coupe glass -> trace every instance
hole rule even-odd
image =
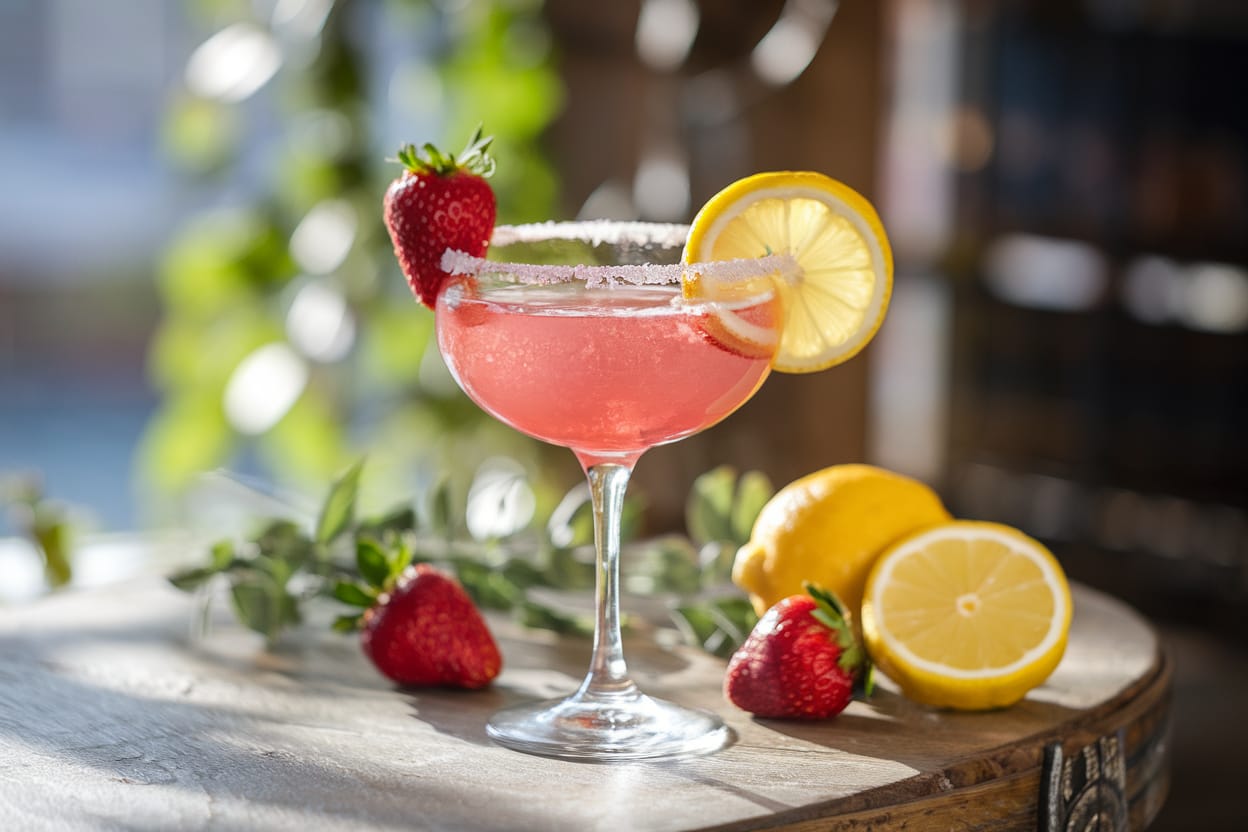
[[[720,421],[748,400],[767,377],[778,338],[780,312],[771,277],[792,262],[784,257],[679,266],[686,226],[592,221],[497,227],[487,261],[450,250],[443,259],[443,269],[462,276],[445,287],[435,306],[439,349],[458,384],[476,403],[499,420],[539,440],[572,449],[586,473],[591,490],[597,555],[595,634],[590,669],[581,686],[567,698],[520,705],[497,712],[487,726],[488,735],[503,746],[534,754],[592,760],[652,758],[712,752],[726,743],[729,733],[717,716],[647,696],[629,678],[621,643],[619,583],[620,519],[625,490],[634,464],[646,449],[694,434]],[[688,301],[682,295],[681,274],[690,274],[717,288],[715,301]]]

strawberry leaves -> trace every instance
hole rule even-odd
[[[370,537],[363,537],[358,540],[356,548],[356,562],[360,575],[368,585],[380,591],[388,588],[387,584],[411,562],[411,552],[404,547],[398,547],[394,553],[390,554],[383,550],[382,546]]]
[[[332,597],[346,604],[366,609],[374,606],[382,595],[391,590],[404,570],[412,563],[413,553],[400,538],[395,545],[387,547],[371,537],[361,536],[356,540],[356,563],[359,579],[336,581],[331,591]],[[359,628],[364,613],[339,616],[332,625],[338,632],[347,632]]]
[[[412,173],[429,173],[446,176],[461,170],[486,178],[491,177],[497,167],[494,159],[487,150],[493,141],[493,136],[484,136],[482,126],[478,125],[464,149],[457,155],[453,156],[445,153],[431,143],[425,143],[418,151],[414,144],[406,144],[397,152],[397,161]]]
[[[803,582],[803,588],[815,600],[816,607],[811,613],[812,617],[828,628],[841,651],[837,664],[845,671],[856,675],[855,694],[866,698],[872,694],[874,687],[874,667],[861,642],[856,636],[852,624],[852,617],[836,594],[810,582]]]

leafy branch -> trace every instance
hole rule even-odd
[[[270,519],[245,541],[220,540],[209,549],[207,563],[171,575],[171,584],[185,591],[196,591],[215,580],[225,583],[239,621],[274,644],[285,629],[302,623],[301,603],[328,598],[362,609],[370,608],[411,563],[432,562],[452,571],[479,607],[511,614],[523,626],[579,635],[591,634],[593,623],[588,617],[563,610],[546,600],[553,591],[583,591],[593,587],[592,522],[588,496],[574,488],[536,540],[521,533],[490,541],[460,539],[454,532],[450,496],[446,485],[434,490],[423,513],[410,504],[398,506],[378,517],[356,518],[362,463],[356,463],[333,483],[311,532],[288,520]],[[688,641],[720,656],[728,655],[748,634],[756,618],[748,602],[736,590],[725,590],[736,548],[747,538],[755,516],[771,493],[770,483],[756,472],[739,477],[731,468],[718,468],[697,479],[686,506],[691,536],[671,535],[629,544],[624,581],[630,592],[672,596],[672,620]],[[362,611],[337,617],[333,627],[344,632],[357,627]],[[625,528],[634,530],[640,523],[634,503],[626,509]]]

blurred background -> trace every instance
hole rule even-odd
[[[459,148],[478,121],[495,137],[501,222],[589,216],[685,221],[721,186],[759,169],[819,169],[864,192],[880,209],[897,257],[896,295],[882,332],[860,359],[814,377],[774,377],[745,408],[707,434],[646,454],[634,481],[649,533],[677,528],[692,480],[719,463],[764,472],[777,486],[823,465],[864,460],[910,474],[936,487],[956,515],[1013,523],[1050,544],[1072,577],[1126,598],[1156,622],[1177,665],[1173,792],[1156,828],[1239,828],[1246,816],[1232,779],[1248,727],[1235,705],[1248,691],[1248,132],[1248,5],[1236,0],[842,0],[637,0],[605,4],[546,0],[3,0],[0,18],[0,474],[9,511],[0,528],[0,604],[31,598],[66,574],[21,539],[73,551],[65,535],[98,540],[213,524],[223,489],[294,503],[318,499],[335,472],[370,450],[366,492],[417,495],[448,479],[463,497],[501,470],[524,490],[516,523],[539,522],[580,477],[569,454],[540,448],[483,416],[458,393],[430,342],[432,315],[410,299],[380,223],[380,194],[399,168],[385,161],[405,141]],[[88,572],[103,580],[131,568],[121,556]]]

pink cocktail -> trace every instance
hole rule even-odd
[[[643,695],[629,678],[620,641],[618,579],[620,511],[632,466],[647,448],[686,437],[720,421],[748,400],[766,378],[778,339],[780,308],[769,277],[785,265],[773,257],[716,264],[677,265],[683,246],[685,227],[634,223],[555,223],[496,229],[490,262],[449,252],[443,266],[466,276],[443,289],[436,306],[438,344],[451,372],[468,395],[494,417],[535,438],[572,449],[587,473],[593,500],[598,557],[596,634],[590,671],[579,689],[568,698],[517,706],[496,714],[486,730],[499,743],[533,753],[581,759],[631,759],[707,752],[723,746],[728,733],[716,716]],[[682,275],[695,272],[721,288],[714,302],[685,300],[681,290]]]
[[[539,440],[574,449],[584,462],[634,460],[645,449],[691,435],[721,420],[749,398],[768,374],[771,356],[759,350],[744,354],[714,341],[712,311],[698,313],[680,302],[680,288],[623,286],[595,291],[570,283],[547,287],[503,286],[474,296],[461,284],[446,291],[438,316],[439,345],[461,387],[488,412],[505,423]],[[749,300],[734,313],[758,320],[774,320],[774,299]]]

